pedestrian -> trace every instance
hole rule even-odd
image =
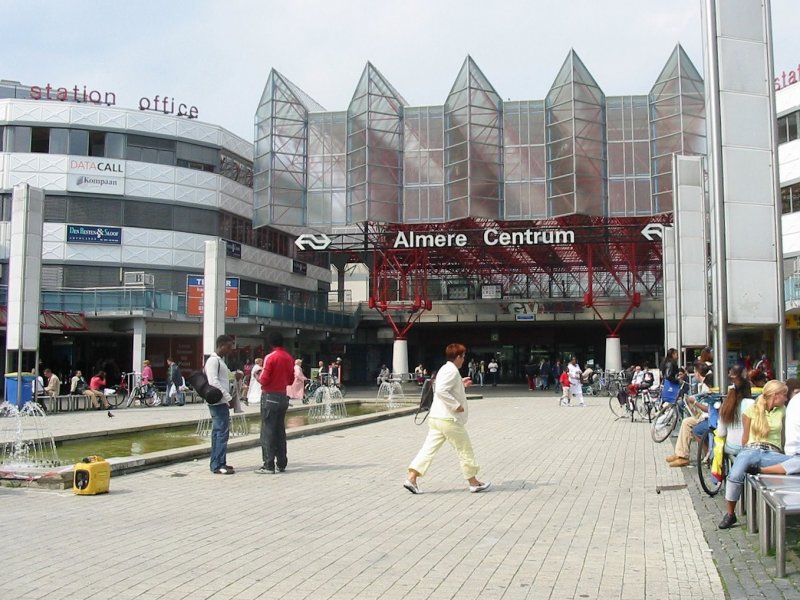
[[[570,394],[579,400],[579,405],[583,407],[585,404],[583,397],[582,386],[582,372],[577,362],[577,358],[573,354],[567,366],[567,371],[570,384]]]
[[[499,365],[493,357],[487,367],[493,387],[497,387],[499,372]]]
[[[141,381],[142,385],[151,385],[154,381],[154,376],[150,360],[144,360],[141,375]]]
[[[235,473],[234,468],[227,464],[227,448],[230,430],[230,423],[229,404],[232,399],[229,380],[230,372],[223,359],[234,349],[234,340],[232,336],[222,334],[216,340],[216,350],[209,355],[204,366],[204,372],[210,385],[220,390],[223,399],[214,404],[207,404],[212,420],[210,469],[212,473],[226,475]]]
[[[304,396],[305,383],[308,380],[303,373],[302,366],[303,358],[299,358],[294,360],[293,375],[294,378],[291,384],[287,386],[286,391],[289,400],[302,400]]]
[[[183,378],[178,364],[170,357],[167,360],[168,369],[167,374],[167,382],[168,388],[166,397],[164,403],[165,407],[173,403],[178,406],[183,406],[185,402],[185,398],[184,393],[180,390],[183,386]]]
[[[391,373],[387,365],[383,364],[381,368],[378,376],[376,380],[378,386],[385,382],[389,381],[391,377]],[[421,376],[421,371],[420,374]]]
[[[260,405],[261,391],[261,386],[258,379],[262,369],[263,361],[264,360],[260,357],[254,359],[254,364],[252,367],[250,378],[248,384],[247,400],[246,404]]]
[[[534,391],[536,388],[536,366],[532,356],[531,359],[525,364],[523,368],[525,373],[528,385],[530,391]]]
[[[231,395],[232,397],[230,406],[234,411],[235,414],[240,414],[245,412],[242,406],[242,402],[247,400],[244,391],[244,374],[242,370],[237,370],[232,374],[231,389]]]
[[[481,388],[482,386],[483,388],[486,376],[486,365],[485,361],[481,360],[478,366],[478,377]]]
[[[473,383],[468,377],[462,379],[460,370],[465,360],[466,349],[463,344],[454,343],[447,346],[445,354],[448,362],[438,370],[434,388],[434,396],[428,417],[429,430],[424,444],[408,468],[408,476],[403,486],[413,494],[421,493],[416,478],[424,476],[431,464],[436,453],[445,441],[449,442],[458,454],[463,476],[468,482],[470,493],[487,491],[491,486],[490,481],[482,482],[476,478],[480,468],[475,462],[474,453],[469,436],[465,427],[468,417],[468,408],[465,389]]]
[[[262,391],[261,400],[261,429],[260,438],[262,453],[262,466],[254,472],[261,474],[275,474],[276,465],[279,472],[284,472],[288,464],[285,425],[285,416],[290,402],[286,393],[287,387],[294,381],[294,360],[283,348],[283,337],[280,332],[274,331],[269,334],[267,341],[272,350],[264,359],[263,369],[259,377]]]

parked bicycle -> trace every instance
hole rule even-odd
[[[713,497],[723,488],[731,460],[730,456],[723,454],[723,459],[720,467],[722,471],[714,475],[711,471],[715,446],[714,434],[718,423],[719,411],[723,400],[719,395],[713,394],[708,396],[709,414],[709,432],[697,443],[697,468],[700,484],[705,493]]]
[[[149,407],[161,405],[161,400],[154,385],[151,382],[143,383],[141,379],[141,373],[135,372],[127,373],[126,380],[127,389],[129,390],[126,403],[126,407],[135,406],[147,406]]]
[[[688,384],[675,384],[665,379],[660,398],[660,406],[652,419],[651,436],[655,442],[660,443],[667,439],[672,433],[680,421],[686,416],[692,415],[683,399],[688,388]]]

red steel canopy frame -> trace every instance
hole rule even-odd
[[[584,306],[592,309],[613,337],[617,335],[623,323],[644,298],[655,298],[662,279],[661,239],[648,240],[641,231],[648,225],[670,225],[671,213],[644,217],[603,217],[576,215],[533,221],[505,221],[471,218],[446,223],[406,224],[364,223],[362,233],[349,244],[332,244],[329,251],[349,253],[351,260],[365,260],[354,254],[356,239],[363,249],[372,253],[371,292],[369,306],[379,311],[394,331],[397,339],[403,339],[422,314],[433,306],[426,287],[430,278],[449,280],[477,279],[483,283],[500,283],[506,291],[522,276],[528,276],[528,289],[542,297],[552,297],[553,280],[582,291]],[[415,236],[440,233],[439,241],[451,244],[440,247],[409,247],[412,231]],[[613,328],[598,310],[598,306],[627,306],[625,314]],[[528,243],[503,243],[499,241],[501,232],[527,237]],[[404,241],[398,248],[397,239],[401,233]]]

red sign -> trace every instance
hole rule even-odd
[[[186,314],[190,316],[202,316],[204,312],[204,277],[199,276],[187,275],[187,297]],[[239,317],[239,296],[240,282],[239,278],[226,278],[225,283],[225,317],[234,318]]]

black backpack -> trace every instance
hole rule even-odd
[[[204,370],[194,371],[186,380],[186,383],[195,390],[197,394],[209,404],[217,404],[222,401],[223,397],[222,391],[215,387],[210,385]]]
[[[434,396],[434,379],[429,379],[424,382],[422,387],[419,406],[414,416],[414,420],[417,425],[424,423],[427,418]],[[422,414],[421,420],[418,418]]]

